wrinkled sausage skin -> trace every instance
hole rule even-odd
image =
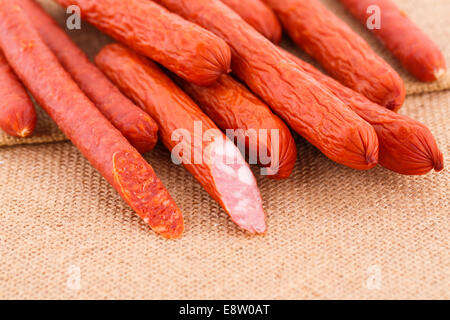
[[[172,160],[183,165],[203,187],[222,207],[238,226],[250,233],[264,233],[266,229],[265,214],[263,209],[261,196],[254,176],[239,150],[200,109],[189,96],[185,93],[154,63],[119,44],[105,46],[96,57],[95,62],[104,73],[131,99],[155,119],[159,126],[160,141],[171,151]]]
[[[264,3],[260,0],[220,0],[223,2],[234,11],[238,14],[248,23],[252,26],[259,32],[275,44],[279,43],[282,37],[282,28],[278,19],[272,10]]]
[[[118,89],[92,64],[84,53],[56,23],[34,0],[17,0],[17,2],[30,18],[33,24],[38,31],[41,37],[57,57],[59,61],[68,72],[83,91],[95,104],[102,113],[125,137],[136,149],[142,153],[148,152],[154,148],[157,142],[157,134],[158,128],[153,119],[120,93]]]
[[[197,86],[179,78],[175,79],[181,86],[198,104],[207,115],[223,130],[243,130],[243,134],[247,137],[246,142],[247,154],[253,155],[258,154],[259,163],[268,168],[267,177],[274,179],[285,179],[290,176],[294,168],[297,157],[297,149],[291,132],[281,119],[272,113],[268,106],[252,93],[242,84],[228,75],[222,75],[214,84],[208,87]],[[261,163],[266,160],[261,158],[261,153],[271,157],[270,163]],[[272,137],[272,132],[278,136]],[[270,166],[275,170],[271,172]],[[238,136],[238,141],[243,138]]]
[[[384,167],[398,173],[408,175],[420,175],[425,174],[432,170],[441,171],[444,166],[443,154],[441,153],[433,136],[429,129],[421,123],[406,116],[394,112],[374,103],[358,93],[344,86],[334,79],[323,74],[321,72],[299,58],[285,51],[283,51],[301,67],[318,81],[327,86],[331,91],[335,95],[349,106],[364,119],[372,125],[377,133],[380,147],[379,154],[379,163]]]
[[[222,74],[230,71],[230,50],[226,43],[211,33],[169,12],[165,9],[151,1],[135,0],[104,0],[100,1],[94,0],[56,0],[63,6],[76,5],[80,7],[82,17],[102,31],[140,53],[161,64],[184,79],[199,85],[210,85]]]
[[[302,70],[295,62],[283,55],[277,47],[251,27],[238,15],[218,0],[155,0],[170,10],[199,25],[213,32],[226,41],[232,50],[232,68],[234,73],[278,115],[294,130],[318,148],[331,159],[339,163],[356,169],[365,170],[375,167],[378,159],[378,140],[374,129],[327,89]]]
[[[46,111],[59,127],[81,152],[109,183],[113,185],[122,197],[153,230],[168,238],[176,238],[180,236],[184,228],[183,217],[173,200],[151,167],[120,133],[98,110],[94,105],[82,92],[69,75],[58,62],[56,57],[44,43],[32,25],[28,17],[15,0],[0,0],[0,45],[8,61],[18,76],[30,91],[36,100]],[[136,173],[129,176],[129,172]]]
[[[359,20],[365,25],[372,13],[368,12],[369,6],[378,6],[380,15],[380,28],[373,28],[371,30],[402,64],[407,70],[419,80],[426,82],[434,81],[444,76],[447,68],[445,59],[443,54],[437,45],[402,11],[390,0],[340,0],[343,5]]]
[[[317,0],[264,0],[275,12],[280,19],[286,31],[297,45],[321,64],[330,75],[345,85],[362,94],[371,100],[392,110],[398,110],[403,104],[406,93],[403,81],[394,69],[371,49],[367,42]]]

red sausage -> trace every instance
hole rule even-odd
[[[232,49],[232,68],[234,73],[256,94],[261,98],[293,129],[322,151],[329,158],[344,165],[357,169],[366,170],[372,168],[377,164],[378,156],[378,142],[375,130],[328,90],[279,51],[278,47],[265,38],[250,26],[239,16],[229,8],[218,0],[156,0],[171,10],[215,33],[225,40]]]
[[[99,111],[90,100],[86,97],[59,63],[51,51],[44,43],[26,15],[15,0],[0,0],[0,44],[10,65],[38,102],[52,118],[66,135],[91,163],[119,193],[138,214],[145,221],[157,232],[168,238],[175,238],[180,236],[184,228],[182,215],[175,203],[151,167],[142,157]]]
[[[390,0],[340,0],[347,9],[358,19],[365,25],[374,12],[370,10],[372,5],[379,8],[380,20],[380,28],[371,28],[371,30],[381,41],[397,58],[407,70],[419,80],[428,82],[437,80],[445,75],[446,71],[446,64],[444,56],[437,45],[402,11]]]
[[[334,79],[323,74],[312,66],[288,52],[281,49],[303,69],[317,80],[328,87],[337,97],[352,108],[355,112],[372,125],[377,133],[380,147],[379,154],[379,163],[386,168],[395,172],[408,175],[420,175],[425,174],[432,170],[441,171],[444,166],[443,154],[441,153],[433,136],[429,129],[421,123],[406,116],[394,112],[372,102],[365,97],[349,88],[346,87]]]
[[[56,23],[52,18],[45,13],[41,7],[32,0],[17,0],[18,3],[30,18],[39,33],[41,37],[57,57],[59,61],[70,74],[78,85],[89,98],[94,102],[97,107],[103,114],[128,140],[136,149],[142,153],[148,152],[154,148],[157,142],[157,134],[158,128],[154,120],[128,99],[90,62],[88,58]]]
[[[165,9],[151,1],[145,0],[104,0],[100,1],[94,0],[56,0],[64,6],[75,5],[80,6],[82,17],[104,32],[133,49],[159,63],[186,80],[199,85],[211,85],[221,74],[230,72],[230,50],[224,41],[207,31],[169,12]]]
[[[223,2],[234,11],[238,14],[248,23],[252,26],[259,32],[274,43],[278,44],[282,37],[282,29],[280,23],[272,10],[264,3],[260,0],[220,0]]]
[[[261,196],[254,177],[250,169],[238,149],[181,89],[175,85],[163,71],[153,63],[145,58],[118,44],[114,44],[105,47],[98,55],[95,60],[100,69],[128,96],[151,115],[157,122],[160,128],[160,138],[163,143],[172,153],[172,160],[183,165],[224,209],[238,226],[251,233],[262,233],[266,231],[265,215],[263,210]]]
[[[285,179],[291,175],[297,158],[297,149],[290,131],[281,119],[272,113],[268,106],[252,93],[243,85],[228,75],[222,75],[217,82],[208,87],[197,86],[179,78],[176,80],[181,86],[198,104],[207,115],[223,130],[235,130],[238,141],[242,141],[243,137],[248,137],[246,147],[249,155],[258,155],[259,164],[266,162],[266,166],[274,169],[264,173],[274,179]],[[262,159],[261,155],[269,155],[271,159],[270,163]],[[240,129],[242,136],[238,135]],[[275,134],[272,138],[271,132]]]
[[[33,105],[25,89],[16,76],[6,60],[0,49],[0,128],[8,134],[12,136],[21,137],[27,137],[33,133],[36,123],[36,113]]]
[[[329,73],[333,77],[345,85],[362,94],[374,102],[393,110],[398,110],[404,102],[405,96],[405,89],[404,84],[397,72],[371,49],[367,42],[317,0],[264,0],[275,12],[280,19],[283,26],[295,43],[321,64]]]

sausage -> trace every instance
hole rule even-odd
[[[173,161],[184,166],[204,188],[224,209],[235,223],[243,229],[251,233],[264,233],[266,229],[265,215],[260,194],[255,178],[238,149],[182,90],[158,67],[152,62],[119,44],[113,44],[103,48],[97,56],[95,62],[106,75],[128,96],[151,115],[157,122],[160,128],[159,132],[161,141],[171,152]]]
[[[0,0],[0,46],[3,50],[8,61],[16,73],[38,102],[46,111],[66,135],[91,163],[119,193],[122,197],[154,231],[168,238],[175,238],[180,236],[184,228],[183,217],[173,200],[152,168],[121,134],[98,110],[92,102],[86,97],[59,63],[51,51],[44,43],[23,10],[19,6],[17,0]]]
[[[199,85],[211,85],[221,74],[230,72],[230,61],[231,57],[230,50],[226,43],[211,33],[169,12],[160,6],[148,0],[104,0],[100,1],[92,0],[56,0],[64,6],[75,5],[80,7],[82,17],[102,31],[140,53],[161,64],[184,79]]]
[[[349,88],[346,87],[334,79],[323,74],[312,66],[288,52],[280,48],[303,69],[320,82],[325,85],[340,99],[352,108],[355,112],[372,125],[377,133],[380,147],[379,154],[379,163],[384,167],[398,173],[408,175],[420,175],[425,174],[432,170],[441,171],[444,166],[443,154],[441,153],[433,136],[429,129],[421,123],[406,116],[394,112],[372,102],[365,97]]]
[[[348,87],[364,95],[372,101],[393,110],[398,110],[404,102],[406,93],[404,84],[397,72],[371,49],[367,42],[317,0],[264,0],[275,12],[279,17],[284,28],[296,44],[321,64],[330,75]]]
[[[317,147],[332,160],[350,167],[363,170],[369,169],[377,165],[378,153],[378,141],[374,129],[327,89],[303,71],[291,60],[281,53],[277,47],[251,27],[229,8],[218,0],[156,0],[169,9],[213,32],[225,40],[232,49],[232,68],[234,73],[277,114],[293,129]]]
[[[232,130],[239,142],[243,142],[243,137],[246,137],[246,149],[250,157],[257,158],[262,165],[269,167],[269,171],[263,171],[269,178],[278,179],[288,178],[292,173],[297,157],[297,149],[290,131],[283,121],[271,112],[268,106],[252,93],[243,85],[228,75],[222,75],[217,82],[208,87],[197,86],[179,78],[177,82],[215,123],[223,130]],[[270,163],[262,158],[270,155]],[[272,139],[271,133],[278,135]]]
[[[148,152],[154,148],[157,142],[157,134],[158,128],[155,121],[127,98],[90,62],[88,58],[56,23],[50,16],[46,14],[40,6],[32,0],[17,0],[18,3],[30,18],[39,33],[41,37],[57,57],[59,61],[72,77],[85,94],[91,99],[102,113],[125,137],[136,149],[142,153]]]
[[[340,0],[345,7],[358,19],[366,26],[368,21],[373,12],[367,9],[371,6],[377,6],[379,10],[381,24],[379,28],[371,28],[371,30],[402,64],[407,70],[419,80],[426,82],[434,81],[444,76],[446,72],[446,64],[444,56],[437,45],[402,11],[390,0]]]
[[[259,32],[274,43],[278,44],[281,40],[282,36],[282,29],[279,20],[271,9],[264,3],[260,0],[220,0],[223,2],[234,11],[238,14],[248,23],[252,26]]]
[[[6,60],[0,49],[0,128],[8,134],[17,137],[26,137],[32,134],[36,125],[37,118],[34,107],[25,89],[18,79]]]

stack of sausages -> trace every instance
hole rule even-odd
[[[252,234],[265,233],[267,228],[263,204],[255,177],[245,159],[255,154],[262,174],[274,179],[287,179],[293,171],[297,156],[297,148],[290,129],[301,135],[333,161],[358,170],[369,170],[378,164],[400,174],[417,175],[443,170],[443,157],[430,131],[423,124],[396,112],[405,100],[405,89],[402,79],[367,43],[317,0],[55,0],[64,7],[75,5],[80,8],[81,17],[119,42],[102,48],[93,64],[49,15],[33,0],[0,0],[0,127],[11,136],[26,137],[32,133],[36,123],[36,114],[26,89],[53,119],[72,142],[136,212],[154,231],[167,238],[179,238],[184,230],[183,216],[168,191],[141,154],[153,150],[158,140],[171,151],[172,161],[183,165],[241,228]],[[365,24],[367,6],[375,4],[382,8],[382,28],[373,31],[413,75],[424,81],[435,81],[445,73],[446,67],[441,51],[390,0],[340,1]],[[329,76],[277,46],[284,29],[292,40],[324,67]],[[230,130],[238,134],[233,137],[224,134]],[[244,141],[244,151],[240,146],[237,140]]]

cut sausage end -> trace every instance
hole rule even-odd
[[[266,226],[265,215],[260,194],[255,177],[239,151],[231,141],[215,141],[210,147],[212,175],[220,197],[220,201],[231,218],[238,226],[252,234],[260,234],[266,232]]]
[[[124,151],[115,153],[113,157],[114,182],[118,185],[118,190],[126,201],[147,224],[156,232],[169,239],[179,238],[184,230],[184,223],[182,215],[175,203],[151,167],[138,153],[132,153]]]

